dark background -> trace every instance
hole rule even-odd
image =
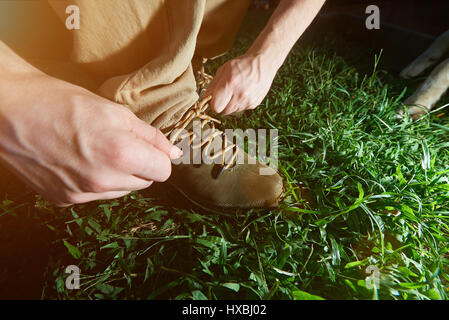
[[[365,10],[368,5],[377,5],[381,10],[381,22],[393,24],[419,32],[425,33],[436,36],[440,34],[449,28],[449,0],[327,0],[321,13],[347,13],[361,16],[365,15]],[[265,7],[266,9],[275,7],[280,0],[254,0],[254,8],[260,8]]]
[[[373,4],[379,6],[380,9],[381,23],[389,23],[415,31],[425,33],[436,36],[442,33],[449,28],[449,0],[379,0],[375,1],[369,0],[327,0],[322,12],[323,13],[337,12],[340,13],[348,13],[361,16],[366,16],[365,11],[367,6]]]

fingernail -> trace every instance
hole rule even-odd
[[[182,156],[183,153],[181,149],[175,146],[173,146],[170,150],[170,158],[172,159],[176,159]]]

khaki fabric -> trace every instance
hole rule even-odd
[[[199,62],[204,58],[214,58],[229,50],[251,0],[36,0],[30,1],[0,0],[0,39],[20,55],[48,74],[85,87],[103,96],[126,106],[142,119],[157,127],[166,128],[173,124],[197,100],[192,61]],[[77,5],[80,10],[81,25],[79,30],[69,30],[64,26],[68,15],[65,8],[70,5]]]
[[[244,17],[251,2],[251,0],[206,0],[205,13],[199,34],[197,38],[197,43],[195,55],[206,58],[212,59],[225,53],[231,48]]]
[[[192,69],[192,59],[205,57],[212,58],[226,52],[231,46],[240,24],[251,0],[79,0],[49,0],[50,5],[63,22],[67,18],[66,9],[67,5],[76,4],[80,9],[81,25],[79,30],[72,30],[73,40],[71,60],[96,77],[104,80],[97,91],[100,95],[129,107],[138,117],[155,126],[164,129],[174,124],[197,99],[195,79]]]

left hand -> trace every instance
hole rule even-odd
[[[264,60],[262,55],[248,53],[227,62],[219,68],[214,78],[206,91],[205,96],[212,95],[211,105],[213,111],[226,115],[250,109],[255,109],[262,101],[268,92],[275,76],[277,70]]]

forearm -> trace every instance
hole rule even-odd
[[[276,70],[281,66],[290,51],[294,45],[313,20],[318,13],[325,1],[326,0],[279,0],[281,1],[268,22],[266,26],[247,52],[253,55],[262,55],[267,63]]]
[[[10,100],[17,96],[23,95],[24,91],[29,79],[44,75],[44,73],[34,67],[23,59],[18,55],[4,43],[0,39],[0,130],[6,117],[8,119],[8,112],[13,106]]]
[[[3,42],[0,39],[0,77],[3,77],[7,75],[21,74],[30,73],[43,73],[34,67],[23,59],[18,55]]]

